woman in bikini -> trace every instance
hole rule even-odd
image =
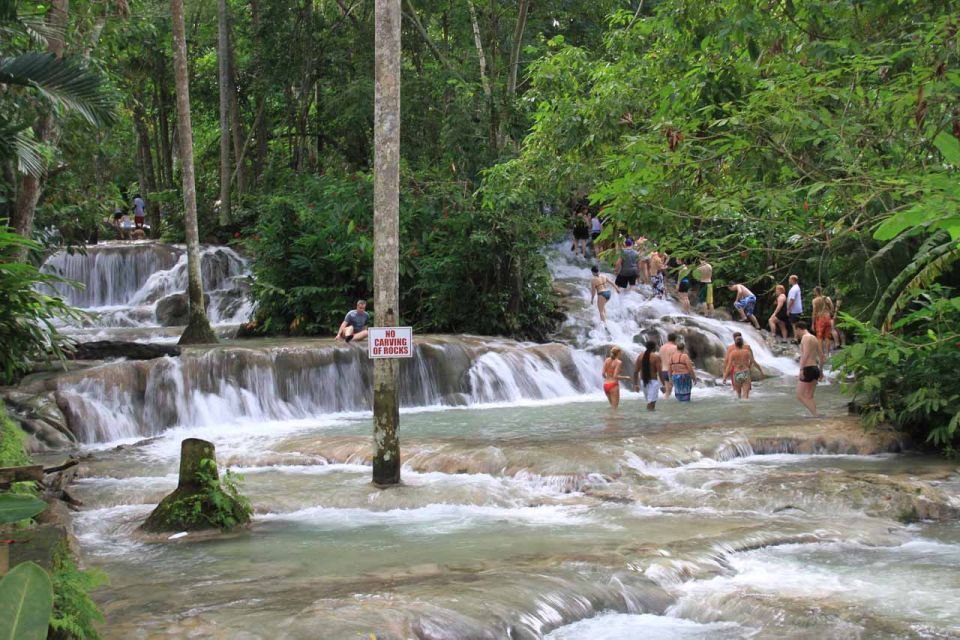
[[[591,305],[596,297],[601,321],[606,325],[605,307],[611,298],[611,292],[610,287],[616,288],[617,293],[620,294],[620,288],[614,283],[604,276],[600,275],[599,269],[596,265],[591,268],[592,273],[591,296]]]
[[[770,330],[774,337],[777,337],[778,331],[778,327],[783,338],[788,340],[788,320],[785,287],[779,283],[776,287],[776,307],[768,322]]]
[[[603,389],[611,405],[615,410],[618,406],[620,397],[619,380],[627,377],[619,375],[623,364],[620,359],[621,351],[620,347],[615,346],[611,348],[609,355],[605,360],[603,366]]]
[[[677,352],[671,357],[669,365],[674,388],[675,396],[679,402],[690,402],[692,387],[697,380],[693,362],[685,351],[685,345],[682,341],[677,344]]]

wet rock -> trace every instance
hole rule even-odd
[[[189,298],[187,293],[176,293],[167,296],[158,301],[156,307],[156,320],[162,326],[184,326],[188,323],[189,315]],[[205,306],[209,306],[210,302],[210,296],[204,293],[204,302]]]
[[[181,348],[177,345],[116,341],[92,341],[78,344],[75,351],[69,357],[79,360],[105,360],[123,358],[130,360],[147,360],[167,356],[175,357],[181,355]]]

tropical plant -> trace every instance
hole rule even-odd
[[[31,495],[26,495],[10,493],[2,493],[0,496],[0,525],[15,523],[34,517],[45,510],[47,506],[45,502]]]
[[[50,617],[53,607],[53,590],[50,578],[46,572],[33,562],[24,562],[14,567],[0,582],[0,637],[15,640],[44,640],[47,636]]]
[[[51,576],[54,592],[54,607],[50,618],[48,640],[99,640],[101,637],[95,625],[103,620],[103,615],[88,594],[91,590],[109,583],[107,576],[98,570],[80,570],[66,545],[62,543],[54,550]]]

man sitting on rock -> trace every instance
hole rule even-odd
[[[353,340],[362,340],[367,337],[368,331],[366,327],[369,317],[365,310],[366,306],[366,300],[359,300],[356,305],[356,309],[347,313],[344,320],[341,324],[336,339],[338,340],[342,339],[349,343]]]

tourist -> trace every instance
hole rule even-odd
[[[692,387],[697,381],[694,365],[692,361],[685,351],[685,345],[683,341],[676,344],[676,351],[669,361],[669,365],[675,396],[678,401],[683,402],[689,402],[691,398]]]
[[[802,321],[798,321],[794,326],[796,336],[800,339],[800,373],[796,393],[797,398],[811,413],[814,417],[818,416],[817,409],[814,397],[818,381],[824,379],[823,370],[824,362],[819,340],[808,331],[808,325]]]
[[[728,348],[724,364],[723,380],[729,379],[738,398],[748,399],[752,386],[752,369],[756,368],[762,374],[762,370],[756,361],[750,346],[746,344],[741,333],[737,331],[734,335],[734,344]]]
[[[664,264],[660,253],[655,250],[651,253],[649,265],[649,282],[654,291],[655,296],[660,299],[663,299],[665,295],[664,278],[662,271]]]
[[[141,230],[144,226],[145,216],[145,203],[139,193],[134,198],[133,202],[134,222],[136,228]]]
[[[656,350],[656,343],[648,340],[645,344],[645,351],[636,361],[633,375],[634,391],[640,392],[640,386],[638,378],[642,381],[643,390],[647,403],[647,411],[654,411],[661,389],[659,374],[662,366],[660,357]]]
[[[803,312],[802,295],[797,275],[790,275],[788,279],[790,287],[787,297],[787,309],[790,327],[794,340],[799,339],[794,328],[801,317]]]
[[[690,313],[690,301],[689,297],[690,285],[690,279],[689,275],[690,269],[681,261],[678,275],[677,292],[683,311],[688,314]]]
[[[573,248],[575,257],[578,253],[582,257],[586,258],[586,245],[590,235],[590,220],[585,210],[579,208],[574,212],[573,230],[574,246]]]
[[[842,300],[838,297],[835,301],[834,307],[834,311],[832,319],[832,332],[833,344],[839,349],[846,346],[845,334],[839,329],[837,322],[837,317]]]
[[[828,295],[823,294],[821,287],[818,286],[814,288],[814,297],[812,301],[812,313],[815,332],[817,337],[820,342],[821,349],[824,354],[829,354],[831,349],[831,344],[833,329],[833,319],[835,312],[833,302]]]
[[[622,362],[620,358],[621,350],[619,346],[613,346],[603,365],[603,389],[611,406],[615,409],[618,407],[620,398],[619,381],[621,378],[620,373],[622,366]]]
[[[598,247],[596,246],[596,242],[602,231],[603,227],[602,222],[597,211],[596,211],[591,215],[590,224],[590,240],[591,252],[594,257],[596,257],[598,253]]]
[[[667,339],[667,343],[662,346],[659,351],[659,355],[661,364],[660,379],[663,384],[664,396],[670,397],[673,386],[669,368],[670,361],[677,352],[677,345],[678,335],[675,333],[669,333]]]
[[[743,321],[749,320],[759,331],[759,323],[754,315],[754,311],[756,303],[756,296],[745,286],[741,284],[730,284],[727,289],[736,292],[736,299],[734,305]]]
[[[365,300],[358,300],[355,309],[347,313],[344,320],[341,324],[338,332],[336,338],[338,340],[342,339],[349,343],[354,340],[362,340],[367,337],[368,331],[366,327],[369,317],[365,310],[367,305]]]
[[[615,283],[617,287],[629,290],[630,287],[635,287],[637,282],[639,255],[635,249],[633,248],[634,244],[632,239],[628,238],[625,242],[625,247],[615,265]]]
[[[705,305],[705,316],[711,316],[714,310],[714,300],[712,280],[713,271],[712,266],[706,259],[701,257],[696,273],[700,286],[698,294],[698,299],[700,303]]]
[[[774,310],[768,321],[770,331],[775,338],[778,334],[778,330],[783,339],[789,339],[788,326],[789,320],[787,311],[785,287],[778,283],[775,288],[776,294],[776,305]]]
[[[620,289],[615,283],[611,283],[607,277],[600,274],[598,266],[594,265],[591,269],[592,273],[591,290],[591,305],[596,297],[600,318],[602,323],[606,324],[605,305],[611,300],[611,285],[620,294]]]

